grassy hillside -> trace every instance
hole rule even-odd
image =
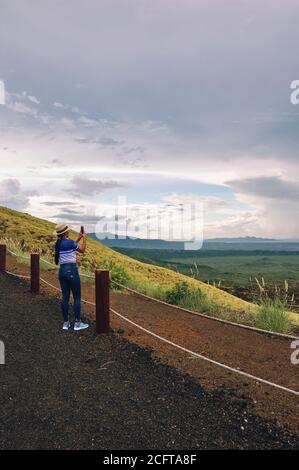
[[[153,290],[157,288],[166,288],[170,286],[174,286],[177,282],[184,281],[190,286],[199,287],[211,301],[221,308],[242,314],[251,314],[257,311],[257,306],[240,299],[220,290],[215,287],[202,282],[164,268],[148,264],[132,259],[125,255],[118,253],[94,240],[89,239],[87,253],[80,260],[81,268],[85,271],[92,271],[96,268],[100,268],[109,267],[114,274],[115,279],[125,282],[129,285],[142,289],[144,285],[151,286]],[[54,229],[54,225],[47,221],[22,213],[2,207],[0,207],[0,238],[17,241],[21,249],[26,252],[35,251],[52,261],[53,257],[53,246],[55,242],[55,238],[52,234]],[[299,324],[298,315],[293,315],[293,319]],[[72,239],[77,235],[71,232]]]

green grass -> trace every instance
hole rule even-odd
[[[272,300],[266,299],[261,302],[260,310],[259,308],[255,318],[255,326],[259,328],[282,333],[288,334],[292,332],[292,324],[289,317],[288,308],[285,303],[278,299]]]
[[[166,301],[166,296],[167,288],[164,286],[149,281],[143,280],[142,281],[134,279],[130,279],[127,283],[126,285],[131,288],[135,290],[151,297],[164,301]]]
[[[129,255],[136,259],[146,259],[148,263],[155,263],[186,275],[196,277],[205,282],[218,285],[219,281],[226,286],[247,287],[253,283],[255,277],[263,277],[273,283],[282,283],[286,278],[291,286],[297,285],[299,278],[299,253],[295,252],[279,253],[263,251],[258,254],[254,252],[224,251],[222,253],[211,251],[200,251],[198,252],[190,251],[156,250],[124,249],[120,251]]]
[[[204,292],[199,288],[189,286],[185,281],[177,283],[170,289],[166,292],[166,302],[175,305],[188,309],[199,312],[208,313],[214,313],[216,314],[219,308],[214,302],[210,300]]]

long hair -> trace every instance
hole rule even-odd
[[[59,263],[59,257],[60,247],[63,236],[64,238],[64,233],[63,235],[58,236],[58,238],[55,245],[55,264],[58,265]]]

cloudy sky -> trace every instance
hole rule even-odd
[[[261,236],[298,238],[299,226],[298,208],[299,198],[299,106],[291,103],[291,82],[299,79],[299,0],[70,0],[9,0],[0,0],[0,79],[5,85],[5,105],[0,105],[0,204],[50,219],[92,228],[115,204],[118,196],[127,197],[128,202],[140,208],[195,202],[204,206],[204,236]]]

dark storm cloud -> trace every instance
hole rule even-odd
[[[97,117],[135,121],[154,120],[166,123],[176,135],[185,140],[184,147],[208,154],[210,159],[216,158],[220,153],[244,157],[249,149],[259,156],[295,159],[294,144],[298,144],[298,107],[290,104],[290,82],[298,77],[299,61],[297,53],[299,2],[295,0],[280,2],[252,0],[238,1],[182,0],[147,1],[121,0],[87,0],[83,6],[81,0],[73,0],[71,10],[67,1],[55,2],[46,0],[41,4],[31,1],[9,0],[1,10],[1,32],[6,48],[0,50],[0,64],[7,73],[6,81],[9,87],[16,90],[23,89],[33,90],[41,103],[47,103],[59,109],[84,109],[81,123],[92,127]],[[75,138],[79,143],[93,143],[108,147],[124,144],[121,138],[84,136]],[[284,122],[287,113],[291,122]]]
[[[0,58],[0,76],[9,92],[6,108],[0,115],[0,130],[6,130],[7,138],[1,145],[17,149],[14,162],[20,156],[19,172],[27,165],[42,167],[57,155],[63,155],[66,167],[92,174],[90,169],[111,166],[153,170],[183,174],[210,184],[222,184],[228,180],[236,193],[249,195],[245,201],[259,205],[259,222],[265,222],[263,209],[274,215],[269,226],[281,229],[281,215],[294,221],[293,231],[298,230],[295,206],[291,212],[289,200],[297,200],[297,187],[286,179],[298,174],[299,107],[290,103],[290,83],[299,78],[298,32],[299,0],[246,0],[162,0],[86,0],[84,4],[79,0],[63,0],[25,1],[11,0],[1,5],[0,25],[1,37]],[[73,180],[67,191],[88,197],[123,185],[115,181],[100,181],[96,175],[92,178],[81,177]],[[44,188],[49,199],[66,190],[64,178],[58,179],[59,162],[54,161],[48,171],[55,179],[55,184]],[[82,144],[91,144],[88,152]],[[280,197],[285,204],[277,205]]]
[[[102,193],[108,190],[113,189],[126,187],[126,185],[112,180],[105,181],[96,179],[92,179],[84,176],[74,176],[70,181],[72,188],[68,190],[70,192],[74,194],[85,195],[87,196]]]
[[[77,206],[77,203],[70,201],[58,201],[60,202],[52,201],[44,201],[46,202],[41,202],[41,204],[51,207],[66,206]]]
[[[105,146],[109,147],[110,146],[116,146],[123,145],[125,141],[120,141],[112,138],[106,137],[96,138],[98,137],[84,137],[80,138],[75,138],[74,140],[79,143],[84,144],[97,144],[105,147]]]
[[[62,211],[51,218],[59,220],[65,220],[69,222],[75,222],[73,223],[79,222],[91,224],[94,224],[98,222],[104,218],[102,217],[93,215],[89,215],[82,213],[70,213],[67,211]]]
[[[146,151],[145,150],[142,146],[137,146],[135,147],[125,147],[122,149],[124,154],[138,153],[142,154]]]
[[[281,199],[298,200],[299,198],[299,183],[295,183],[291,181],[287,181],[282,179],[278,177],[258,177],[256,178],[250,178],[241,180],[229,181],[226,183],[231,186],[236,193],[238,193],[263,197],[281,200]]]
[[[99,139],[98,143],[104,146],[111,146],[120,145],[124,144],[124,141],[119,141],[112,138],[107,137],[103,137]]]
[[[51,160],[46,164],[51,167],[52,166],[63,166],[63,162],[61,160],[57,159],[53,159]]]
[[[37,191],[31,190],[24,190],[19,180],[15,178],[8,178],[0,182],[0,205],[18,210],[23,210],[27,208],[30,202],[30,198],[38,195]]]
[[[298,75],[298,58],[295,46],[298,38],[297,27],[299,4],[292,0],[285,2],[261,1],[207,0],[182,2],[178,0],[153,1],[109,0],[88,0],[83,6],[81,0],[73,0],[71,10],[67,1],[38,3],[31,1],[10,0],[2,9],[2,32],[6,45],[5,56],[0,53],[1,62],[7,70],[14,69],[17,73],[8,77],[13,87],[21,85],[18,77],[22,77],[22,86],[38,90],[39,96],[55,90],[52,102],[68,102],[86,106],[95,112],[110,113],[144,119],[162,119],[171,122],[178,130],[197,133],[199,128],[205,128],[205,120],[236,118],[256,112],[278,107],[289,108],[289,83]],[[84,88],[78,89],[77,83],[83,84]]]

